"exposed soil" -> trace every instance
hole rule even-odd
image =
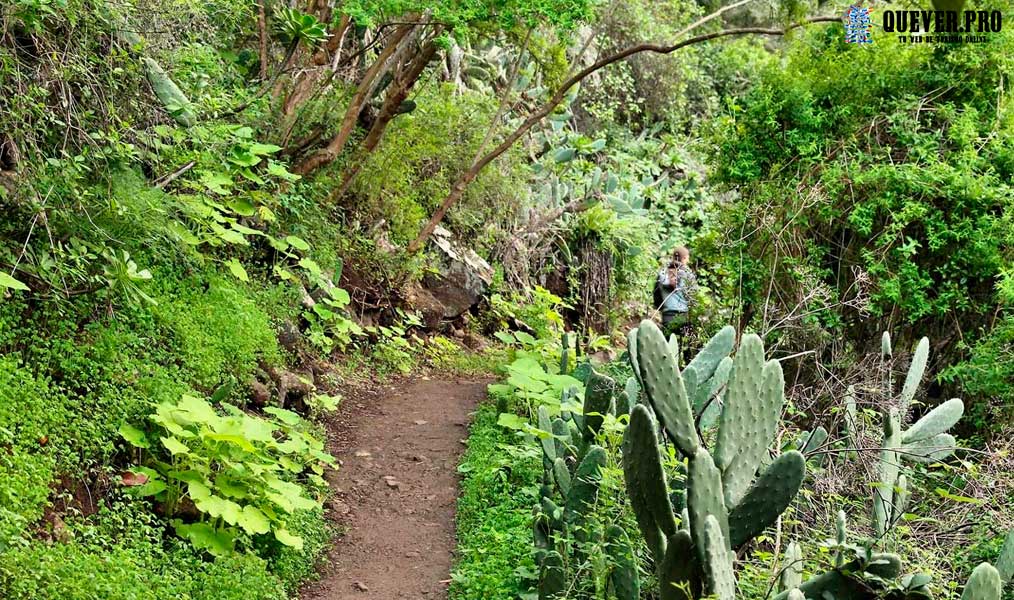
[[[472,410],[486,394],[486,382],[448,379],[416,378],[347,395],[331,427],[332,449],[342,466],[329,478],[336,495],[329,508],[333,517],[346,532],[337,540],[320,580],[302,590],[302,600],[381,600],[410,599],[443,600],[446,596],[455,543],[454,514],[458,488],[457,467]]]

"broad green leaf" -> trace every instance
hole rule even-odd
[[[188,447],[175,437],[170,436],[160,438],[163,445],[172,455],[183,454],[188,454],[190,451]]]
[[[243,528],[248,534],[263,534],[270,532],[270,522],[267,516],[259,509],[252,505],[245,505],[239,516],[239,526]]]
[[[269,159],[267,171],[271,175],[289,181],[298,181],[302,176],[290,172],[283,164],[270,160]]]
[[[231,209],[236,213],[243,216],[251,216],[256,213],[256,209],[252,201],[248,198],[235,198],[228,203]]]
[[[498,331],[493,334],[497,339],[506,344],[512,344],[516,341],[514,336],[510,332]]]
[[[187,487],[189,496],[194,502],[203,501],[211,496],[211,491],[209,487],[200,481],[189,481]]]
[[[0,271],[0,287],[24,291],[28,291],[29,289],[25,284],[6,273]]]
[[[256,155],[266,155],[275,153],[283,149],[279,146],[271,144],[253,143],[248,147],[248,151]]]
[[[144,432],[128,423],[125,423],[119,428],[118,432],[122,438],[123,438],[133,446],[141,448],[150,448],[150,442]]]
[[[283,528],[278,528],[273,531],[275,538],[281,543],[299,550],[303,549],[303,539],[297,535],[293,535]]]
[[[288,270],[277,265],[274,267],[274,271],[277,276],[284,281],[297,281],[297,278]]]
[[[284,240],[276,238],[272,236],[267,236],[268,241],[272,248],[280,252],[285,252],[289,249],[290,245]],[[280,268],[276,265],[275,269]]]
[[[177,406],[186,416],[191,422],[204,423],[210,423],[214,422],[219,418],[212,405],[205,400],[197,397],[184,394]]]
[[[228,174],[220,172],[203,172],[200,178],[201,183],[208,189],[214,193],[221,195],[229,195],[231,190],[227,189],[234,184],[233,180]]]
[[[305,269],[310,273],[318,277],[322,275],[321,269],[317,263],[311,259],[306,257],[300,259],[298,264]]]
[[[228,268],[231,274],[238,279],[245,282],[249,281],[248,275],[245,269],[235,257],[225,262],[225,264]]]
[[[174,524],[177,535],[189,541],[198,549],[206,550],[214,556],[226,556],[234,550],[235,534],[227,528],[216,529],[208,523],[203,523],[184,524],[177,519]]]
[[[248,452],[253,452],[257,450],[244,435],[237,433],[224,433],[202,432],[202,437],[209,440],[230,443],[235,445]]]
[[[298,237],[293,235],[289,235],[284,239],[287,243],[301,251],[307,251],[310,249],[310,245],[305,241]]]
[[[226,158],[229,162],[241,167],[249,167],[254,166],[261,162],[261,158],[248,150],[237,147],[232,150]]]
[[[284,409],[276,407],[266,407],[264,410],[265,413],[273,415],[283,422],[290,425],[295,425],[300,423],[303,419],[297,413]]]
[[[523,430],[528,425],[528,421],[513,413],[501,413],[498,418],[497,425],[514,430]]]

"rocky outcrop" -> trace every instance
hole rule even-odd
[[[493,268],[472,250],[461,246],[455,242],[451,233],[439,225],[431,238],[439,256],[438,273],[428,274],[423,281],[423,287],[433,299],[442,306],[442,318],[448,320],[457,318],[474,306],[482,299],[492,281]]]

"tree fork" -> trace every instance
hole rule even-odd
[[[567,79],[548,101],[535,111],[517,128],[506,137],[500,144],[477,160],[457,181],[434,214],[407,248],[409,253],[417,253],[442,220],[450,208],[462,198],[467,187],[487,165],[505,152],[533,127],[552,112],[560,103],[571,88],[596,71],[635,54],[646,52],[658,54],[669,54],[685,47],[723,37],[751,34],[766,35],[783,35],[792,30],[811,24],[825,22],[841,22],[841,17],[812,17],[780,29],[756,27],[736,28],[698,35],[668,46],[646,43],[632,46],[601,59]],[[714,14],[701,21],[712,18]]]

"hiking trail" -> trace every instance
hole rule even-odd
[[[455,544],[455,504],[458,494],[457,465],[465,447],[471,412],[486,395],[486,381],[437,377],[404,380],[359,391],[347,397],[328,425],[331,448],[341,467],[327,476],[335,497],[328,503],[329,512],[342,530],[331,550],[320,580],[303,587],[301,600],[381,600],[412,599],[441,600],[446,598]]]

